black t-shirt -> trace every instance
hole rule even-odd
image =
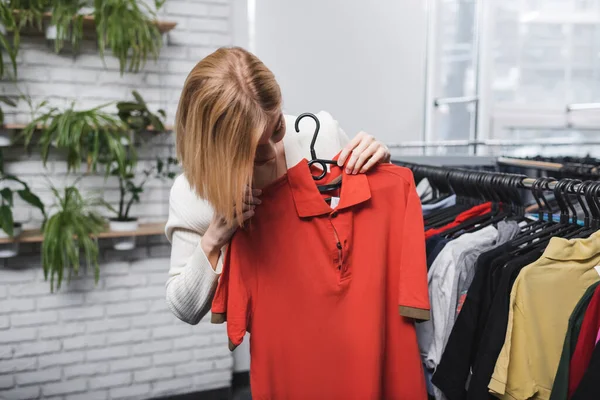
[[[571,400],[581,400],[600,399],[600,345],[596,344],[593,354],[589,364],[582,379],[572,397]]]
[[[510,295],[514,282],[522,269],[540,258],[543,253],[544,248],[539,248],[524,255],[519,256],[508,262],[503,269],[499,283],[489,311],[489,315],[480,339],[478,355],[473,365],[471,378],[467,394],[467,400],[479,400],[488,398],[496,399],[488,393],[488,385],[493,374],[496,362],[505,341],[509,313]]]
[[[465,385],[472,365],[477,356],[480,333],[484,326],[487,317],[491,300],[487,299],[489,292],[489,284],[493,261],[500,258],[510,250],[510,244],[506,243],[481,254],[476,261],[473,280],[468,290],[466,299],[456,320],[441,358],[440,362],[432,379],[432,383],[441,390],[449,400],[462,399],[466,397]]]

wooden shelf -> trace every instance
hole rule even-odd
[[[172,30],[177,26],[177,22],[169,21],[164,21],[157,20],[155,23],[162,34],[166,33]],[[90,15],[85,15],[83,18],[83,24],[84,30],[90,31],[91,30],[95,30],[95,20],[94,16]],[[51,12],[47,12],[43,14],[43,19],[46,23],[51,20],[52,16]],[[20,11],[16,10],[12,12],[18,19],[19,12]],[[35,32],[31,31],[26,33],[34,33],[43,34],[43,32]]]
[[[165,222],[155,223],[140,224],[138,229],[135,231],[126,232],[122,231],[107,231],[103,232],[98,235],[99,239],[139,236],[151,236],[164,234],[165,226]],[[4,244],[17,242],[22,243],[42,243],[44,238],[41,231],[36,229],[37,230],[24,230],[18,237],[12,238],[0,238],[0,244]]]
[[[26,124],[5,124],[0,126],[0,130],[22,130],[28,125]],[[165,132],[169,132],[174,130],[174,126],[169,125],[165,125]],[[154,131],[154,129],[151,125],[146,128],[147,131]],[[39,130],[43,127],[39,126],[38,128]]]

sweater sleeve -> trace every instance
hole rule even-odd
[[[166,226],[166,235],[172,246],[171,253],[169,275],[166,285],[166,301],[169,308],[177,318],[190,324],[197,324],[209,311],[221,270],[223,257],[221,252],[215,272],[200,245],[203,236],[212,218],[213,212],[209,204],[197,196],[190,187],[186,178],[182,174],[175,181],[171,190],[169,216]]]

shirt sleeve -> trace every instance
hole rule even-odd
[[[430,307],[428,291],[426,257],[423,220],[420,200],[411,174],[408,190],[403,223],[403,230],[401,239],[402,251],[400,265],[400,278],[398,300],[400,315],[419,320],[430,320]]]
[[[166,301],[171,312],[181,320],[190,324],[197,324],[209,311],[217,282],[222,266],[222,257],[220,255],[215,270],[204,253],[200,244],[204,233],[213,215],[212,209],[207,202],[199,198],[191,188],[184,175],[180,175],[175,181],[170,192],[169,205],[169,215],[165,230],[166,235],[171,244],[171,253],[169,275],[166,285]]]
[[[214,323],[222,323],[227,321],[227,332],[229,339],[229,349],[232,351],[242,343],[245,334],[249,329],[248,323],[250,319],[250,296],[247,284],[251,281],[247,275],[242,277],[243,273],[249,270],[247,265],[242,265],[241,260],[247,261],[246,257],[243,256],[244,252],[237,243],[235,235],[227,251],[224,262],[223,269],[212,304],[212,316],[211,321]],[[242,267],[246,267],[243,271]]]

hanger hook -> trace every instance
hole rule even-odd
[[[310,149],[312,160],[316,160],[317,158],[315,148],[316,141],[320,130],[320,123],[318,119],[314,114],[310,113],[304,113],[298,116],[295,122],[295,128],[296,132],[300,132],[299,125],[300,121],[306,117],[310,118],[314,120],[316,125],[310,145]],[[326,171],[326,168],[323,169]]]
[[[573,192],[576,194],[576,198],[580,205],[584,213],[588,217],[589,213],[583,201],[579,195],[574,189],[575,185],[583,183],[582,181],[577,179],[571,179],[567,184],[564,189],[565,196],[568,198],[569,192]],[[578,225],[577,211],[572,203],[568,200],[568,204],[570,204],[571,210],[573,213],[572,222]]]

